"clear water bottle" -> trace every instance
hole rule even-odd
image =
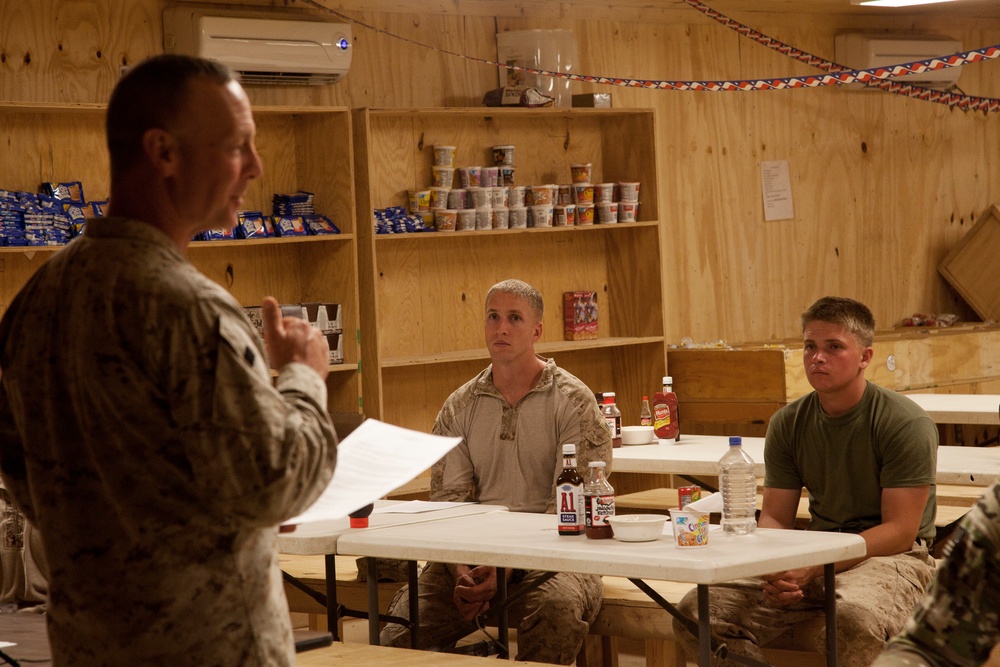
[[[755,531],[756,527],[755,513],[756,509],[756,480],[754,472],[754,460],[742,449],[742,439],[738,435],[729,438],[729,450],[720,460],[720,483],[723,499],[723,512],[721,524],[725,533],[737,535],[749,534]]]

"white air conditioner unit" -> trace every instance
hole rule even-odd
[[[348,72],[352,57],[351,31],[349,24],[282,18],[262,18],[213,14],[200,9],[181,8],[163,10],[165,52],[192,55],[221,62],[240,74],[243,84],[327,84],[336,82]]]
[[[942,36],[847,33],[835,36],[835,60],[838,64],[855,69],[869,69],[881,66],[903,64],[948,55],[962,51],[961,41]],[[956,84],[961,72],[960,66],[899,77],[891,77],[890,81],[937,89],[948,89]],[[851,84],[850,88],[878,89],[864,84]]]

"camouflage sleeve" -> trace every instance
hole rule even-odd
[[[586,481],[588,474],[588,464],[592,461],[604,461],[606,465],[606,475],[610,475],[612,471],[612,436],[607,423],[591,395],[578,406],[578,415],[580,435],[580,441],[577,445],[577,459],[578,469]]]
[[[919,657],[925,664],[935,666],[953,665],[967,667],[983,664],[989,657],[991,650],[1000,638],[1000,598],[995,594],[1000,588],[1000,483],[993,483],[962,521],[957,535],[946,548],[944,560],[939,567],[924,599],[907,622],[903,632],[891,641],[886,651],[874,664],[880,667],[902,666],[905,660]]]
[[[463,434],[457,426],[453,400],[450,398],[441,409],[432,429],[432,434],[439,435],[464,437],[461,442],[432,467],[429,500],[439,502],[466,502],[473,501],[475,497],[473,475],[473,468],[468,447]]]
[[[0,472],[2,476],[0,480],[0,489],[6,488],[8,493],[15,499],[21,512],[30,519],[34,519],[34,513],[30,501],[30,496],[27,479],[26,466],[22,439],[17,429],[9,402],[5,386],[0,375]]]

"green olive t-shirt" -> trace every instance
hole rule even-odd
[[[930,495],[924,510],[918,537],[933,541],[935,533],[934,520],[936,509],[935,482],[938,439],[937,427],[923,409],[904,396],[869,382],[860,402],[845,415],[830,417],[823,412],[817,393],[813,392],[783,407],[770,419],[765,442],[765,485],[772,488],[793,489],[807,488],[810,496],[810,530],[841,530],[859,532],[881,524],[881,493],[883,488],[908,487],[930,485]]]

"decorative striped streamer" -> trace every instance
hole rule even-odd
[[[798,89],[857,83],[876,85],[888,91],[924,100],[943,103],[969,110],[1000,111],[1000,99],[979,98],[933,90],[887,81],[888,78],[961,66],[1000,57],[1000,44],[930,59],[868,69],[852,70],[798,50],[754,31],[694,0],[684,0],[690,5],[742,34],[756,34],[764,45],[819,67],[820,62],[827,63],[828,74],[748,80],[697,80],[691,81],[639,79],[586,75],[525,67],[497,62],[443,49],[400,36],[346,15],[312,0],[300,0],[304,3],[335,16],[339,19],[410,44],[448,55],[503,69],[556,78],[605,85],[653,90],[699,91],[718,92]]]
[[[849,68],[800,50],[792,46],[763,34],[726,16],[697,0],[684,0],[688,5],[741,35],[782,54],[828,72],[855,72]],[[891,93],[974,111],[995,112],[1000,110],[1000,99],[970,96],[959,93],[936,90],[900,82],[883,80],[875,80],[866,84]],[[964,58],[973,52],[943,57],[950,60],[962,58],[958,66],[978,61]],[[999,47],[995,46],[987,48],[995,49]]]

